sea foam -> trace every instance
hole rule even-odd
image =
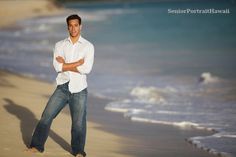
[[[215,83],[219,82],[220,79],[218,77],[214,76],[210,73],[209,72],[206,72],[202,73],[199,79],[199,82],[203,84]]]

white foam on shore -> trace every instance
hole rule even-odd
[[[214,134],[213,137],[219,138],[223,137],[230,138],[236,138],[236,132],[221,132]]]
[[[106,96],[106,95],[99,93],[95,92],[91,91],[93,92],[90,92],[93,96],[99,98],[103,99],[112,100],[113,100],[114,102],[115,98]]]
[[[153,87],[136,87],[132,89],[130,93],[131,95],[136,97],[140,100],[148,103],[155,104],[153,103],[158,103],[165,104],[166,102],[166,101],[162,95],[161,94],[161,93],[157,88]]]
[[[117,107],[107,105],[104,109],[108,111],[124,113],[124,117],[127,117],[131,119],[129,120],[140,122],[152,123],[159,124],[169,125],[176,126],[182,129],[194,128],[204,130],[211,131],[215,131],[215,129],[213,128],[207,128],[200,125],[199,124],[188,121],[175,122],[165,121],[156,120],[148,118],[143,118],[135,116],[141,113],[148,113],[148,111],[141,109],[137,109],[133,108],[133,109]],[[167,112],[167,113],[171,113],[172,114],[171,112]],[[180,114],[179,112],[178,114]]]
[[[175,122],[161,121],[148,119],[144,118],[136,117],[131,117],[130,119],[133,121],[141,122],[154,123],[158,124],[175,126],[180,127],[178,128],[183,129],[194,128],[204,130],[215,132],[216,132],[216,130],[212,128],[207,128],[200,125],[199,124],[186,121],[179,122]],[[204,145],[200,140],[203,139],[207,138],[207,137],[203,137],[200,136],[196,137],[192,137],[188,139],[186,139],[186,141],[198,148],[208,152],[211,154],[216,155],[222,157],[233,157],[232,154],[224,152],[221,152],[213,148],[210,148]],[[229,135],[228,133],[224,134],[220,133],[216,133],[208,137],[213,137],[219,138],[222,137],[236,138],[236,135]]]
[[[199,128],[200,126],[196,123],[184,121],[180,122],[175,122],[161,121],[144,118],[136,117],[131,117],[132,122],[133,121],[146,122],[151,123],[162,124],[167,125],[171,125],[186,129],[186,128],[190,128],[194,127],[195,128]]]
[[[106,106],[105,109],[106,110],[114,112],[120,112],[124,113],[128,111],[128,109],[116,108],[108,106]]]
[[[187,142],[193,145],[199,149],[206,151],[211,154],[216,155],[222,157],[233,157],[233,155],[229,153],[223,152],[221,152],[213,148],[210,148],[205,145],[201,142],[201,140],[206,138],[208,137],[197,136],[199,137],[193,137],[186,139]],[[213,136],[216,134],[212,135]],[[212,136],[207,136],[210,137]]]

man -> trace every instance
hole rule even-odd
[[[77,157],[85,157],[86,155],[84,149],[86,137],[86,117],[87,95],[87,86],[86,75],[91,71],[94,59],[94,48],[92,44],[81,36],[81,18],[77,15],[70,15],[66,20],[67,22],[69,37],[56,43],[54,51],[53,63],[55,70],[59,73],[56,79],[57,87],[53,94],[50,98],[46,106],[33,134],[32,140],[28,151],[33,152],[44,152],[44,145],[48,136],[48,135],[52,121],[65,106],[67,104],[69,104],[70,111],[72,120],[71,137],[71,142],[72,154]]]

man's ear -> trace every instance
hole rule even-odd
[[[82,23],[80,26],[80,30],[82,30]]]

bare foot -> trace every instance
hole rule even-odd
[[[30,148],[29,148],[25,150],[25,152],[36,153],[40,153],[40,151],[39,151],[34,147]]]
[[[74,157],[85,157],[81,154],[78,154]]]

